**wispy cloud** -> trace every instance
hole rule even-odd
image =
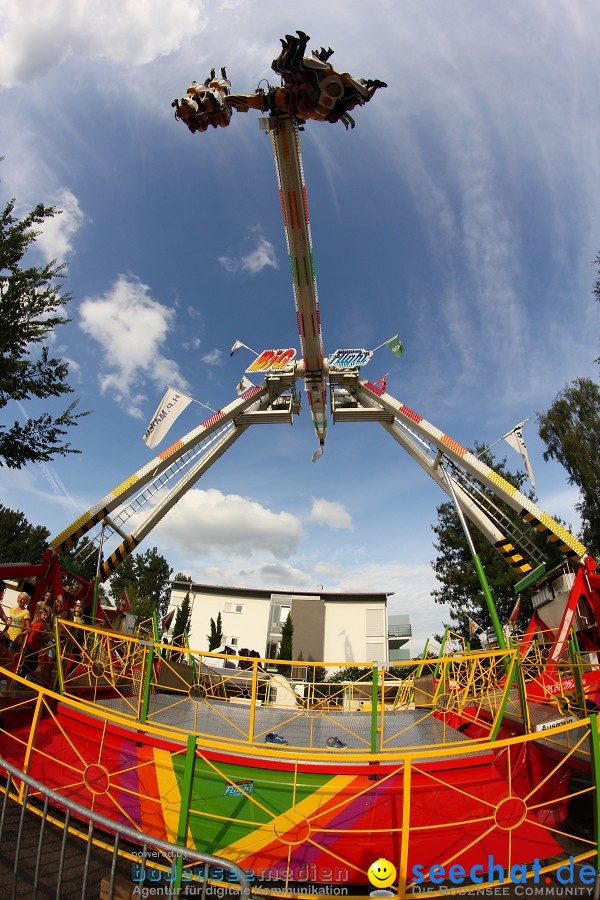
[[[247,272],[252,275],[256,275],[266,267],[278,268],[278,263],[275,250],[274,245],[262,236],[258,236],[256,248],[248,254],[236,258],[225,256],[218,257],[218,260],[225,269],[229,272]]]
[[[184,40],[201,32],[207,22],[201,5],[190,0],[172,0],[168,7],[159,0],[111,0],[102,4],[89,0],[48,0],[36,8],[35,15],[23,15],[23,7],[19,0],[7,0],[2,5],[3,35],[0,39],[0,85],[7,87],[42,76],[72,54],[94,58],[105,58],[127,66],[144,65],[179,48]]]
[[[173,321],[174,311],[150,297],[150,288],[136,279],[121,275],[109,290],[100,298],[85,298],[80,307],[80,328],[101,347],[102,355],[98,376],[102,393],[110,393],[134,418],[144,418],[138,404],[145,398],[143,391],[148,380],[160,388],[174,382],[184,389],[189,386],[179,371],[177,363],[162,353]]]
[[[202,360],[205,364],[214,366],[217,365],[222,365],[224,362],[224,356],[221,350],[217,348],[215,348],[202,356]]]
[[[49,205],[56,207],[57,213],[54,217],[46,219],[40,227],[36,245],[42,252],[47,261],[54,259],[61,261],[73,250],[73,238],[84,222],[85,216],[80,208],[78,199],[69,189],[63,188],[50,197]]]

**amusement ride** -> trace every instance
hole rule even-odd
[[[45,591],[85,603],[92,624],[56,623],[56,659],[39,680],[20,677],[17,662],[3,670],[7,686],[1,698],[0,756],[81,805],[157,837],[229,860],[293,897],[306,884],[338,883],[364,894],[373,862],[382,856],[395,864],[395,893],[404,897],[434,865],[484,869],[489,858],[507,868],[543,861],[543,872],[554,872],[563,861],[571,796],[594,789],[569,787],[575,772],[588,778],[598,770],[600,755],[594,712],[600,695],[599,639],[600,581],[594,560],[577,538],[472,452],[361,373],[373,351],[345,347],[325,354],[299,135],[314,120],[355,127],[352,113],[387,85],[333,69],[330,47],[307,53],[308,35],[286,35],[272,68],[282,83],[247,94],[233,94],[225,69],[191,85],[173,104],[175,115],[194,134],[228,126],[234,112],[258,111],[260,128],[271,138],[288,249],[300,347],[271,348],[258,353],[245,372],[264,379],[256,386],[243,379],[239,395],[132,474],[55,537],[39,564],[0,565],[0,578],[31,585],[31,610]],[[324,452],[328,422],[377,422],[453,500],[468,536],[468,523],[477,528],[520,576],[517,591],[533,590],[535,610],[524,636],[514,642],[498,622],[479,562],[474,556],[496,633],[495,647],[484,652],[440,650],[439,656],[414,661],[400,680],[367,660],[368,672],[351,685],[317,682],[316,663],[290,663],[284,675],[265,660],[250,659],[232,674],[220,656],[163,642],[156,621],[133,635],[119,630],[98,601],[98,589],[178,501],[251,425],[292,423],[302,408],[298,383],[304,388],[317,439],[314,461]],[[86,535],[85,548],[98,554],[97,579],[88,583],[63,558]],[[578,863],[596,859],[597,841],[570,837]],[[542,555],[532,529],[548,537],[548,554]],[[344,737],[335,744],[323,743],[333,726]],[[428,890],[435,893],[440,883],[429,878]]]

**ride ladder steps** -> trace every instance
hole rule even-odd
[[[474,479],[465,472],[453,465],[452,474],[472,500],[497,526],[518,550],[526,552],[532,562],[538,565],[546,561],[545,557],[524,529],[516,523],[500,509],[495,504],[476,483]]]
[[[134,497],[115,515],[111,516],[104,520],[103,537],[100,531],[75,555],[75,559],[80,565],[109,538],[119,531],[113,525],[122,525],[142,508],[161,490],[167,486],[175,479],[182,475],[187,468],[219,441],[235,426],[229,421],[198,444],[173,461],[170,466],[159,474]]]

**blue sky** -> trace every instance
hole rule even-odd
[[[465,0],[298,3],[266,6],[255,1],[49,0],[35,12],[15,0],[3,0],[0,10],[1,201],[14,196],[21,211],[42,200],[64,210],[38,240],[38,253],[68,261],[71,323],[56,332],[53,350],[71,361],[71,380],[82,409],[94,410],[70,436],[82,454],[20,471],[0,470],[0,500],[56,534],[152,457],[141,437],[169,382],[217,410],[231,401],[251,353],[228,354],[236,338],[255,348],[299,346],[270,139],[259,130],[256,113],[234,113],[230,127],[194,135],[173,119],[171,100],[225,64],[235,92],[251,92],[262,79],[277,80],[269,68],[283,34],[301,28],[311,35],[310,49],[331,45],[338,68],[389,83],[365,108],[356,110],[356,130],[311,121],[301,137],[326,354],[340,347],[374,347],[398,332],[407,349],[401,360],[380,349],[364,372],[373,381],[388,371],[388,391],[467,447],[479,440],[490,444],[529,415],[525,432],[542,508],[577,527],[573,492],[561,467],[544,463],[534,418],[576,376],[597,376],[599,306],[593,302],[594,258],[600,246],[600,17],[594,0],[519,0],[498,5]],[[295,425],[251,428],[159,525],[140,548],[157,546],[174,568],[202,582],[306,590],[391,590],[390,611],[411,613],[417,651],[427,635],[442,628],[445,611],[430,600],[436,506],[444,499],[439,490],[379,425],[330,425],[324,457],[312,464],[315,442],[306,405]],[[168,437],[189,431],[209,414],[192,403]],[[5,409],[7,422],[39,411],[38,403]],[[506,445],[504,451],[516,470],[520,458]]]

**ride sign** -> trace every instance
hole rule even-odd
[[[337,349],[329,359],[329,368],[337,370],[347,370],[354,369],[367,364],[372,356],[372,351],[361,349]]]
[[[287,349],[269,350],[263,351],[246,370],[246,373],[256,372],[279,371],[283,370],[286,366],[294,360],[296,355],[296,350],[292,348]]]

